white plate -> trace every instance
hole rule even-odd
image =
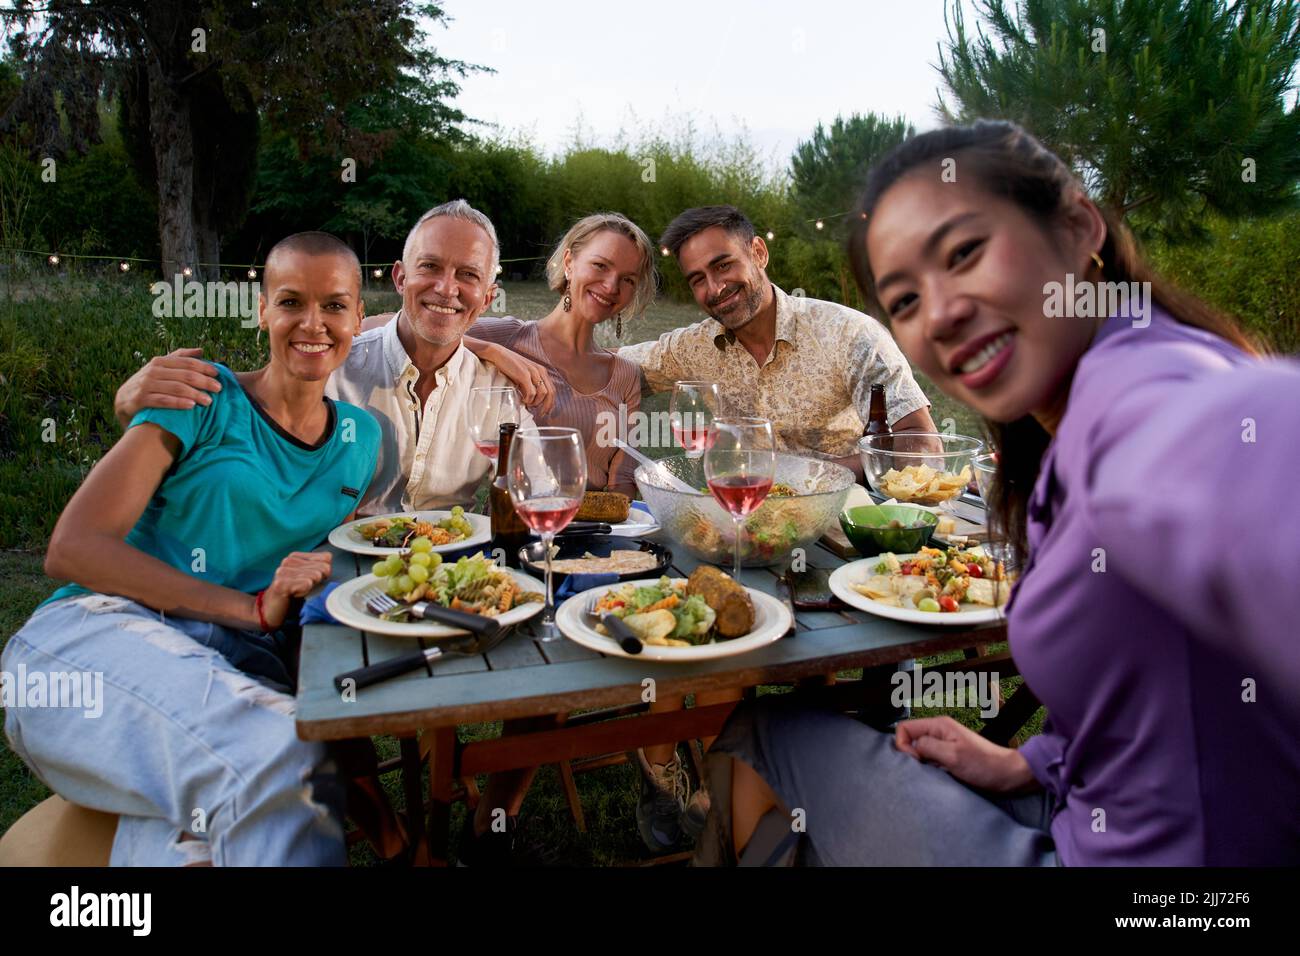
[[[326,601],[327,610],[340,623],[366,632],[403,637],[446,637],[467,634],[464,630],[430,621],[396,622],[384,620],[368,612],[359,594],[384,579],[368,574],[343,583],[328,594]],[[533,602],[512,609],[494,618],[501,625],[510,626],[531,618],[543,610],[544,602]],[[545,593],[545,584],[519,571],[507,569],[519,585],[527,591]]]
[[[342,550],[364,555],[381,556],[401,553],[402,549],[373,545],[354,529],[360,525],[372,523],[384,518],[413,517],[419,520],[435,523],[451,517],[451,511],[415,511],[373,516],[358,519],[335,528],[330,534],[328,540],[330,544]],[[433,547],[432,552],[450,552],[459,550],[490,542],[491,536],[490,517],[467,512],[463,514],[474,530],[469,537],[461,541]]]
[[[627,654],[615,640],[596,631],[585,609],[592,595],[598,595],[623,585],[616,583],[595,588],[570,597],[557,609],[556,622],[561,632],[578,644],[606,655],[661,662],[693,662],[742,654],[774,642],[786,634],[794,623],[791,612],[785,603],[770,595],[752,588],[746,588],[754,604],[755,620],[753,630],[739,638],[690,647],[676,647],[645,645],[640,654]],[[685,584],[685,579],[676,579],[677,583]]]
[[[966,626],[1005,620],[1004,609],[982,606],[977,610],[960,610],[956,612],[929,612],[907,607],[896,607],[876,601],[857,592],[850,585],[863,583],[874,574],[874,567],[879,564],[883,556],[877,556],[856,561],[840,566],[830,575],[829,585],[833,593],[843,602],[855,608],[886,618],[912,623],[954,626]],[[915,556],[914,554],[896,554],[901,562]]]
[[[650,534],[660,529],[660,525],[649,512],[635,507],[631,507],[627,521],[611,525],[610,535],[629,537],[639,537]]]

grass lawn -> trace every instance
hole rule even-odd
[[[240,370],[260,363],[251,335],[231,319],[221,328],[188,320],[155,320],[148,310],[150,299],[139,289],[128,291],[78,290],[45,298],[38,294],[15,297],[0,309],[0,479],[9,490],[0,505],[0,548],[0,591],[0,642],[6,640],[57,584],[43,576],[40,544],[71,490],[116,437],[110,407],[116,384],[151,355],[182,345],[203,344],[209,356]],[[577,779],[589,832],[580,835],[573,827],[555,768],[543,768],[523,807],[524,838],[553,862],[578,865],[632,864],[648,857],[637,836],[634,816],[639,776],[632,766],[622,765],[581,774]],[[0,832],[49,793],[0,740]],[[662,301],[625,329],[625,342],[640,342],[701,318],[695,306]],[[541,282],[509,283],[505,288],[505,313],[537,319],[554,306],[554,296]],[[932,415],[938,424],[952,417],[960,434],[979,434],[977,419],[920,381],[933,403]],[[374,289],[366,295],[369,312],[389,311],[398,305],[394,292]],[[460,728],[463,741],[497,735],[500,725],[486,724]],[[60,438],[53,442],[40,442],[41,423],[49,418],[59,424]],[[376,738],[382,758],[397,755],[393,738]],[[976,728],[980,722],[974,710],[955,710],[953,716]],[[396,774],[385,781],[395,805],[403,806]],[[667,409],[667,394],[647,399],[646,411]],[[367,848],[353,850],[354,864],[374,862]],[[453,809],[453,833],[463,822],[463,806]],[[1002,682],[1005,698],[1020,681],[1012,679]],[[922,660],[926,666],[958,655]],[[1027,730],[1037,732],[1037,719]]]

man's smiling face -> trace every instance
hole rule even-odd
[[[711,226],[693,235],[682,244],[677,255],[678,262],[696,301],[705,312],[732,332],[749,323],[760,310],[767,282],[764,270],[768,259],[767,247],[761,238],[755,237],[749,243],[720,226]]]
[[[413,238],[409,255],[394,266],[394,282],[403,300],[403,311],[416,336],[431,345],[441,347],[457,342],[466,330],[490,304],[496,291],[494,277],[489,274],[492,258],[492,243],[485,230],[473,223],[449,216],[437,216],[421,225]]]

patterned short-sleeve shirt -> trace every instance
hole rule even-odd
[[[618,355],[640,365],[648,389],[666,391],[678,380],[717,380],[725,403],[732,412],[771,419],[780,450],[824,458],[852,456],[869,417],[871,385],[883,384],[890,425],[930,403],[916,382],[908,364],[889,332],[876,320],[841,304],[788,295],[773,283],[776,306],[776,343],[762,367],[722,324],[711,318],[663,334],[656,340],[620,348]]]

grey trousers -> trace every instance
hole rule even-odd
[[[894,748],[893,737],[838,714],[807,708],[790,696],[772,696],[738,706],[710,751],[710,761],[725,755],[743,761],[759,774],[795,817],[788,846],[803,866],[1052,866],[1058,863],[1050,831],[1051,797],[1042,791],[1010,798],[983,793],[962,783],[943,770],[920,762]],[[773,861],[795,857],[764,845],[758,855]]]

